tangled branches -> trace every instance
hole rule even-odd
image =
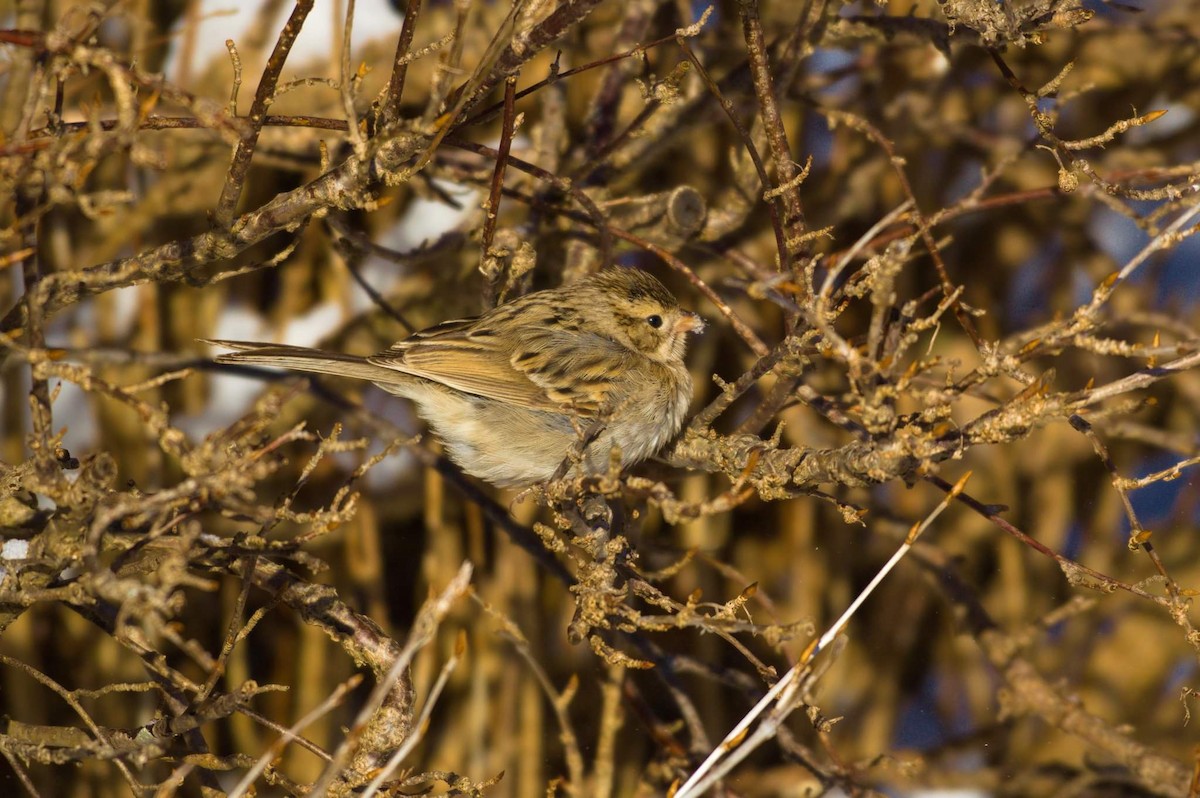
[[[67,783],[102,794],[256,794],[693,795],[713,786],[743,796],[961,785],[1001,795],[1195,794],[1186,723],[1200,651],[1192,610],[1196,529],[1197,406],[1195,88],[1187,80],[1198,18],[1191,2],[1134,13],[1061,0],[1013,4],[956,0],[908,9],[737,1],[688,18],[679,3],[409,3],[385,24],[347,2],[316,61],[304,49],[329,9],[299,0],[283,19],[275,2],[206,64],[200,3],[175,20],[97,4],[24,3],[0,39],[6,54],[0,172],[6,186],[0,261],[0,447],[0,661],[6,689],[0,752],[28,794],[58,794]],[[615,263],[653,270],[712,324],[691,358],[697,390],[691,422],[655,463],[497,497],[455,471],[396,400],[371,389],[212,365],[196,338],[261,337],[371,352],[407,333]]]

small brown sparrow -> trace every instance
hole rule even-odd
[[[680,430],[690,399],[692,382],[684,361],[687,333],[702,331],[705,322],[695,314],[680,308],[675,297],[654,277],[637,269],[614,266],[563,287],[531,293],[473,318],[447,321],[414,334],[382,352],[366,358],[293,346],[229,341],[209,342],[239,351],[218,356],[216,362],[270,366],[370,380],[389,392],[410,399],[446,446],[449,456],[466,472],[499,486],[522,486],[551,479],[571,453],[583,445],[581,463],[583,473],[601,473],[607,470],[614,447],[619,449],[622,468],[650,457]]]

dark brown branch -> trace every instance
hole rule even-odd
[[[491,251],[499,215],[499,209],[505,171],[509,158],[511,148],[515,118],[515,89],[517,80],[515,76],[506,79],[505,86],[504,111],[500,140],[485,209],[481,245],[481,270],[487,278],[489,298],[489,304],[494,304],[496,293],[496,282],[499,275],[491,275],[487,265],[492,257]]]
[[[314,0],[297,0],[291,14],[280,33],[270,57],[264,69],[247,119],[248,127],[243,133],[235,151],[221,194],[214,212],[215,223],[219,229],[228,230],[232,224],[257,142],[266,117],[267,109],[273,100],[277,83],[291,49],[304,24],[305,19],[313,6]]]
[[[746,43],[750,70],[763,125],[775,165],[778,186],[770,187],[780,189],[785,210],[784,223],[788,243],[799,247],[806,227],[798,182],[801,171],[791,156],[790,148],[775,94],[775,87],[768,60],[767,47],[758,8],[758,0],[738,0],[738,8]],[[790,271],[795,265],[789,262],[789,251],[780,250],[780,267]],[[803,249],[798,249],[790,257],[803,258]]]
[[[613,232],[601,210],[589,196],[569,180],[553,174],[535,165],[509,154],[506,160],[513,167],[549,183],[555,188],[567,194],[585,210],[599,235],[598,248],[602,267],[608,265],[612,258],[612,242]],[[499,158],[499,151],[490,147],[451,136],[444,139],[447,145],[467,150],[495,158]]]
[[[733,112],[733,103],[724,96],[717,84],[682,37],[677,39],[679,45],[737,132],[746,151],[758,175],[764,194],[764,203],[770,218],[775,237],[776,247],[780,257],[780,263],[785,264],[790,260],[788,238],[784,221],[780,216],[776,198],[766,198],[765,193],[773,187],[764,162],[751,134]]]
[[[564,0],[543,20],[531,30],[520,34],[519,45],[513,43],[506,47],[500,55],[489,74],[466,104],[466,111],[470,109],[500,82],[515,74],[526,62],[546,47],[565,35],[589,15],[594,8],[600,4],[602,0]]]
[[[389,83],[382,110],[383,127],[388,130],[400,120],[400,109],[405,86],[408,64],[407,58],[415,32],[421,9],[421,0],[407,0],[402,26],[398,41]]]

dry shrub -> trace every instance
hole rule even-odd
[[[1200,8],[1193,2],[1128,5],[1072,2],[723,3],[695,20],[690,3],[409,1],[406,19],[352,21],[399,34],[303,64],[288,55],[298,30],[343,14],[348,3],[264,3],[258,22],[219,59],[198,61],[200,4],[59,2],[10,5],[0,35],[3,69],[0,483],[2,664],[8,790],[43,795],[360,794],[372,779],[390,794],[659,795],[680,784],[791,665],[787,696],[728,747],[723,794],[761,797],[963,786],[991,795],[1195,795],[1192,704],[1200,641],[1190,606],[1200,568],[1195,464],[1200,460],[1196,250]],[[694,420],[658,461],[628,472],[498,495],[449,467],[403,405],[370,387],[213,366],[200,339],[257,323],[263,338],[318,336],[323,347],[366,353],[419,328],[613,263],[652,269],[712,323],[689,357],[697,382]],[[812,646],[909,535],[911,551],[820,651]],[[453,222],[433,230],[430,216],[454,205]]]

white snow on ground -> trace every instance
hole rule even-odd
[[[93,400],[73,382],[51,379],[48,384],[53,397],[56,386],[60,386],[57,397],[53,404],[54,425],[56,430],[66,425],[67,431],[63,438],[63,446],[74,455],[94,449],[99,443],[99,428],[97,419],[93,409]]]
[[[0,559],[5,561],[20,560],[28,558],[29,554],[29,544],[27,540],[14,539],[4,540],[3,546],[0,549]],[[5,579],[9,571],[7,567],[0,567],[0,583]]]
[[[211,397],[202,414],[176,418],[177,425],[195,440],[231,423],[244,415],[265,388],[261,379],[230,374],[213,373],[210,385]],[[340,327],[344,320],[341,309],[331,302],[315,305],[305,313],[288,322],[277,342],[301,346],[313,346]],[[256,312],[246,307],[233,304],[224,308],[218,316],[216,326],[210,336],[219,339],[262,341],[273,341],[277,338],[269,330],[265,319]],[[214,347],[213,355],[223,350]]]
[[[29,555],[29,542],[26,540],[14,539],[4,540],[3,546],[0,549],[0,559],[7,560],[17,560],[26,559]]]
[[[200,439],[218,429],[228,425],[243,415],[263,389],[263,381],[234,375],[213,372],[210,377],[210,397],[203,412],[197,415],[179,416],[174,419],[176,425],[194,439]],[[218,316],[216,326],[211,332],[212,338],[237,340],[263,340],[266,327],[265,320],[253,310],[234,304],[226,306]],[[220,350],[214,347],[210,354],[217,354]]]
[[[312,306],[303,314],[288,321],[279,342],[297,346],[314,347],[323,339],[332,334],[346,321],[342,309],[331,301]]]
[[[200,27],[194,38],[195,45],[193,70],[201,70],[215,57],[229,61],[225,41],[232,38],[236,43],[243,41],[252,25],[257,24],[260,2],[236,2],[232,0],[200,0]],[[296,68],[309,60],[327,64],[332,54],[340,52],[340,39],[335,41],[334,4],[328,0],[319,0],[309,14],[288,58],[284,79],[290,79]],[[402,15],[394,10],[386,0],[357,0],[352,35],[352,50],[374,39],[397,36],[402,23]],[[284,3],[276,19],[272,21],[267,48],[268,53],[292,9],[292,4]],[[176,47],[164,66],[164,73],[172,78],[178,71]],[[252,97],[256,83],[252,81],[247,94],[243,85],[242,98]],[[173,32],[178,43],[182,37],[178,30]],[[352,54],[351,61],[352,68],[358,65]],[[335,4],[344,10],[346,3]]]
[[[413,197],[409,205],[393,225],[381,235],[377,244],[400,253],[412,252],[424,244],[435,242],[448,232],[457,228],[478,206],[480,194],[474,189],[451,182],[434,178],[433,183],[460,204],[457,208],[432,198]],[[378,292],[385,295],[403,273],[401,265],[377,255],[372,255],[364,261],[361,272],[365,280]],[[367,294],[356,286],[351,299],[352,310],[357,313],[369,311],[373,303]]]

